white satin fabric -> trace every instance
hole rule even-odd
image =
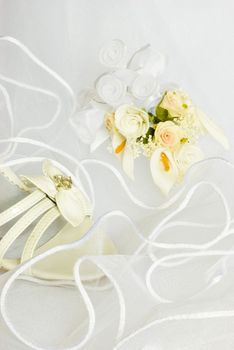
[[[29,261],[13,271],[0,275],[0,344],[2,349],[41,349],[166,350],[232,349],[234,344],[233,254],[234,166],[220,158],[204,161],[192,167],[183,185],[177,187],[168,199],[163,198],[152,183],[143,160],[136,163],[136,182],[131,182],[122,174],[117,160],[106,151],[107,143],[91,155],[78,139],[70,121],[76,110],[77,96],[82,88],[89,85],[103,70],[98,61],[98,50],[105,41],[114,38],[122,38],[133,51],[148,42],[168,56],[170,61],[164,82],[177,82],[224,128],[233,147],[232,128],[232,78],[230,74],[234,55],[231,45],[233,26],[232,14],[233,6],[229,1],[165,1],[141,0],[89,2],[83,0],[73,1],[26,1],[0,0],[0,111],[1,117],[0,140],[1,159],[19,173],[37,173],[44,158],[54,159],[77,177],[77,182],[89,197],[94,209],[95,226],[89,230],[82,240],[70,245],[57,247]],[[74,249],[90,238],[97,227],[102,228],[112,239],[118,250],[118,255],[82,257],[73,267],[74,282],[70,284],[60,281],[59,286],[49,281],[29,279],[24,272],[39,259],[46,259],[47,254],[57,254],[61,251]],[[83,284],[80,279],[79,268],[87,259],[102,270],[105,277],[95,283]],[[203,145],[209,157],[224,156],[234,161],[233,153],[225,154],[213,142]],[[0,187],[1,195],[0,210],[4,209],[14,198],[4,185]],[[17,254],[23,239],[14,250]]]

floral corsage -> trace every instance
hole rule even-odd
[[[165,63],[164,57],[147,46],[139,50],[126,62],[126,46],[119,40],[115,40],[101,50],[101,62],[111,67],[112,71],[104,74],[96,80],[95,88],[87,90],[82,94],[81,108],[72,120],[72,124],[76,129],[81,140],[89,145],[92,152],[109,138],[111,142],[112,151],[120,160],[124,171],[130,178],[134,179],[134,160],[141,155],[149,158],[149,166],[153,180],[163,193],[167,195],[175,184],[181,182],[190,166],[204,157],[197,141],[202,135],[209,134],[217,140],[223,147],[228,148],[228,141],[220,129],[200,110],[194,104],[187,94],[177,88],[162,90],[159,81]]]

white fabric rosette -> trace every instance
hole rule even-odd
[[[126,94],[126,90],[127,88],[124,82],[122,81],[114,75],[112,74],[105,74],[98,78],[98,79],[95,86],[98,94],[103,101],[107,104],[111,106],[116,106],[122,103],[123,100]]]
[[[136,51],[130,60],[128,64],[128,69],[130,69],[136,71],[141,70],[139,71],[145,72],[149,74],[151,74],[155,77],[157,77],[161,74],[162,74],[165,68],[166,64],[166,60],[164,55],[159,52],[156,51],[151,48],[151,44],[150,46],[149,44],[145,46]]]
[[[128,64],[128,69],[132,70],[136,72],[136,77],[133,81],[131,85],[131,92],[136,99],[144,100],[156,95],[157,95],[159,86],[159,77],[163,72],[165,68],[166,63],[165,56],[160,53],[153,50],[149,44],[139,50],[133,55]]]
[[[114,68],[121,66],[123,63],[126,56],[127,47],[126,46],[124,42],[118,39],[115,39],[105,44],[100,50],[99,55],[99,59],[101,63],[105,66]]]
[[[86,108],[78,111],[73,117],[71,121],[72,125],[76,132],[79,139],[85,144],[90,146],[90,151],[92,152],[108,139],[109,135],[103,123],[103,115],[105,114],[105,110],[95,107],[90,106]]]
[[[130,91],[135,98],[141,100],[145,100],[158,93],[158,83],[154,76],[150,74],[143,72],[137,74],[131,85]]]

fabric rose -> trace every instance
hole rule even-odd
[[[124,61],[126,54],[127,48],[124,42],[118,39],[114,39],[109,42],[106,43],[101,49],[99,53],[99,59],[102,64],[108,67],[118,67],[122,65]]]
[[[190,99],[189,99],[187,95],[180,91],[176,90],[177,91],[167,91],[164,96],[160,104],[160,106],[168,111],[171,117],[177,117],[182,116],[187,114],[192,104]]]
[[[167,121],[165,122],[160,122],[157,126],[155,132],[155,141],[163,147],[173,149],[180,144],[180,141],[183,136],[182,133],[181,128],[171,121]]]
[[[111,106],[117,106],[121,103],[123,103],[123,101],[126,95],[126,89],[127,89],[126,85],[122,80],[118,78],[113,74],[103,74],[96,82],[96,88],[98,95],[102,100],[102,101]]]
[[[148,113],[143,110],[131,105],[122,105],[116,110],[115,115],[115,124],[120,133],[127,139],[137,139],[137,138],[145,135],[149,128],[149,118]]]
[[[200,148],[194,145],[187,143],[181,145],[181,147],[174,152],[174,158],[178,168],[181,175],[184,176],[184,175],[190,166],[199,161],[203,159],[203,154]]]

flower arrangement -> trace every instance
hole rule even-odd
[[[130,105],[125,104],[118,107],[115,112],[105,114],[105,125],[110,135],[114,153],[120,158],[124,170],[130,178],[134,179],[134,159],[142,154],[150,159],[150,168],[153,179],[156,185],[160,188],[163,193],[167,194],[174,184],[181,181],[189,167],[196,162],[201,160],[203,156],[201,149],[197,145],[198,138],[206,133],[210,134],[226,148],[228,147],[228,143],[225,137],[215,124],[210,120],[199,110],[194,106],[190,98],[183,92],[179,90],[172,90],[164,93],[159,103],[150,111]]]
[[[146,46],[134,53],[129,61],[125,62],[126,46],[119,40],[114,40],[100,51],[100,61],[110,67],[112,71],[101,75],[96,81],[94,89],[85,90],[82,95],[81,102],[81,107],[72,121],[80,139],[85,143],[90,144],[90,150],[93,151],[107,139],[111,139],[111,149],[121,162],[123,170],[130,178],[134,179],[134,160],[141,155],[149,158],[150,169],[153,180],[163,193],[167,195],[175,184],[181,182],[190,166],[203,158],[203,154],[198,145],[198,140],[202,135],[209,134],[226,148],[228,148],[228,141],[220,129],[200,110],[194,104],[188,95],[176,87],[163,89],[160,79],[165,63],[165,58],[151,49],[150,46]]]

